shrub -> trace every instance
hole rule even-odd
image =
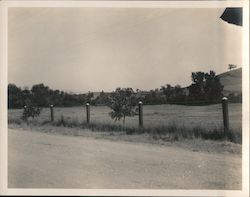
[[[22,119],[26,121],[28,120],[28,118],[32,117],[34,120],[34,116],[35,117],[39,116],[42,109],[42,108],[29,105],[27,106],[25,106],[24,109],[22,116]]]

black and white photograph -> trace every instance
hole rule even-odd
[[[40,194],[68,194],[66,190],[77,191],[79,195],[125,195],[141,194],[146,195],[178,195],[249,196],[249,48],[245,45],[249,40],[249,26],[245,15],[249,16],[249,2],[243,0],[233,2],[221,1],[188,3],[188,2],[119,1],[115,2],[103,1],[56,1],[52,2],[28,1],[3,1],[1,5],[2,16],[1,33],[1,150],[1,194]],[[54,193],[49,193],[52,188]]]

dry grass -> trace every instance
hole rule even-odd
[[[91,123],[87,124],[84,120],[86,119],[84,107],[59,108],[55,108],[55,121],[51,123],[49,109],[44,109],[38,118],[28,120],[26,123],[21,120],[22,110],[9,110],[8,117],[8,124],[14,124],[23,125],[27,124],[33,126],[42,126],[49,125],[61,127],[71,128],[90,129],[91,131],[116,132],[123,132],[128,135],[145,133],[150,134],[153,138],[157,140],[159,139],[165,141],[180,141],[184,139],[196,139],[225,140],[236,143],[241,143],[242,139],[241,122],[241,104],[229,104],[230,131],[226,133],[223,133],[221,105],[202,106],[190,106],[168,105],[164,105],[144,106],[144,129],[138,129],[138,116],[126,118],[126,124],[123,126],[121,122],[114,122],[108,115],[110,109],[102,106],[98,107],[91,107]]]
[[[223,126],[222,111],[220,104],[211,105],[207,106],[191,106],[171,105],[165,104],[167,105],[148,105],[143,107],[144,118],[144,124],[145,128],[150,127],[168,126],[169,124],[176,123],[176,125],[191,128],[197,127],[206,128],[210,130],[222,127]],[[82,122],[86,120],[86,115],[85,106],[82,107],[54,108],[54,115],[55,121],[59,121],[62,115],[66,121],[77,121]],[[104,106],[91,106],[90,121],[97,124],[107,124],[118,125],[122,126],[122,121],[115,122],[111,119],[109,115],[110,109]],[[241,131],[242,118],[242,113],[241,104],[235,104],[229,104],[229,112],[230,126],[233,130],[237,131]],[[50,120],[50,112],[49,108],[44,108],[38,118],[36,118],[36,121],[42,123]],[[138,127],[138,116],[133,117],[127,117],[125,125],[128,127]],[[8,113],[9,119],[16,119],[21,118],[22,114],[22,110],[9,110]]]
[[[87,129],[93,131],[109,132],[111,133],[118,132],[122,132],[127,135],[130,135],[146,133],[152,136],[153,139],[157,140],[159,139],[163,141],[171,141],[169,142],[177,141],[181,141],[187,139],[196,139],[213,140],[217,140],[222,141],[224,140],[240,144],[242,143],[242,135],[240,131],[231,130],[225,134],[222,127],[215,128],[211,129],[202,128],[197,126],[192,128],[191,127],[179,126],[174,122],[168,125],[163,125],[147,127],[142,128],[131,126],[125,126],[106,123],[91,123],[81,122],[76,119],[67,120],[62,115],[60,119],[54,122],[48,121],[39,122],[35,119],[25,122],[19,119],[9,119],[9,124],[13,124],[24,125],[26,124],[32,126],[41,126],[50,125],[58,127],[74,128]],[[69,130],[69,134],[74,135],[79,135],[71,132]]]

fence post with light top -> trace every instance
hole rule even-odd
[[[90,104],[88,103],[86,103],[86,119],[88,125],[90,122]]]
[[[223,119],[224,131],[225,133],[228,132],[229,128],[229,120],[228,105],[228,101],[227,97],[223,97],[222,99],[222,103]]]
[[[52,105],[50,105],[51,118],[51,122],[55,121],[54,120],[54,108],[53,110],[54,106]]]
[[[139,112],[139,128],[143,128],[143,104],[140,100],[138,104]]]

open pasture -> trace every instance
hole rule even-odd
[[[145,127],[157,127],[166,126],[170,124],[174,124],[178,126],[191,127],[200,127],[208,129],[219,128],[223,126],[222,108],[221,104],[218,104],[206,106],[192,106],[174,105],[166,104],[164,105],[147,105],[143,106],[143,118]],[[85,105],[81,107],[54,107],[54,116],[55,122],[63,117],[66,120],[72,120],[81,122],[86,121],[86,110]],[[116,122],[109,116],[110,108],[103,106],[91,106],[90,111],[90,121],[94,123],[122,124],[122,120]],[[229,106],[229,114],[230,128],[241,131],[242,123],[242,104],[230,103]],[[50,119],[50,108],[43,108],[41,113],[39,117],[35,118],[38,122],[42,122]],[[16,119],[21,118],[23,110],[21,109],[13,109],[8,111],[8,119]],[[138,126],[138,115],[133,117],[126,117],[125,125],[131,127]]]

